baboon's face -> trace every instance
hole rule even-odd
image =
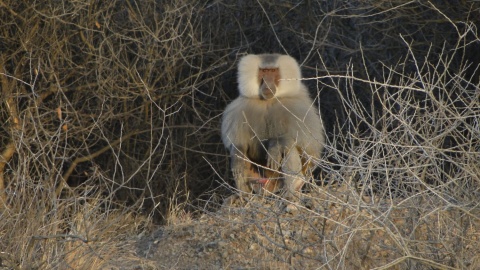
[[[279,85],[280,75],[279,68],[273,68],[259,68],[258,75],[258,79],[260,86],[260,95],[261,95],[263,99],[270,99],[274,97],[276,93],[278,85]]]

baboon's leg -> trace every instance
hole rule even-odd
[[[241,192],[247,193],[251,193],[252,190],[248,182],[248,178],[251,173],[251,166],[250,162],[246,159],[246,155],[242,153],[239,149],[231,149],[231,165],[232,171],[236,184],[237,189]]]

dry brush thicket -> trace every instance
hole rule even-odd
[[[476,268],[480,263],[476,243],[480,229],[478,206],[480,171],[480,93],[479,86],[480,40],[478,34],[480,7],[479,1],[268,1],[123,1],[26,1],[0,0],[0,221],[0,265],[15,268],[53,268],[66,265],[75,268],[99,268],[114,254],[121,251],[122,240],[145,230],[152,221],[171,222],[202,208],[214,210],[231,191],[227,156],[220,140],[219,123],[222,109],[236,94],[235,62],[242,53],[278,52],[292,55],[302,63],[304,76],[324,119],[328,140],[314,184],[306,188],[308,209],[300,210],[300,220],[317,219],[306,225],[314,237],[297,239],[295,245],[314,250],[305,253],[289,248],[285,234],[265,238],[288,257],[296,256],[318,262],[319,267],[342,268],[354,267]],[[371,254],[383,254],[381,260]]]

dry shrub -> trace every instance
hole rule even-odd
[[[125,237],[143,231],[150,218],[161,223],[193,220],[192,206],[213,207],[231,192],[227,157],[219,138],[219,116],[228,101],[236,95],[235,64],[239,54],[246,52],[286,52],[300,60],[313,96],[317,96],[329,140],[316,182],[343,185],[348,198],[334,203],[345,206],[337,213],[323,213],[326,208],[314,208],[307,214],[331,221],[331,234],[324,235],[323,228],[310,225],[318,239],[307,245],[323,248],[321,256],[308,255],[324,265],[345,268],[420,264],[430,267],[474,267],[479,258],[468,259],[472,249],[465,251],[478,224],[475,200],[478,196],[479,154],[479,40],[477,31],[480,4],[475,1],[235,1],[122,1],[28,1],[0,0],[0,123],[0,179],[0,255],[1,263],[13,268],[52,268],[66,262],[74,268],[100,268]],[[377,261],[370,259],[371,248],[362,243],[381,232],[389,237],[387,260]],[[311,187],[312,205],[322,205],[331,200]],[[399,218],[409,222],[396,223]]]
[[[480,127],[479,122],[480,96],[478,79],[468,74],[469,65],[478,65],[478,63],[470,63],[458,67],[453,64],[455,59],[464,53],[462,40],[458,40],[457,46],[434,57],[427,55],[418,56],[410,47],[404,62],[398,66],[385,68],[383,80],[365,82],[379,104],[379,114],[374,115],[363,130],[351,121],[349,132],[336,138],[340,143],[351,144],[339,157],[335,150],[328,151],[339,161],[340,171],[333,170],[327,165],[321,166],[330,172],[326,178],[333,178],[358,192],[358,196],[351,194],[346,196],[357,199],[341,201],[341,219],[332,212],[332,218],[341,222],[342,226],[331,225],[335,233],[330,238],[339,245],[337,253],[344,261],[334,259],[333,265],[341,265],[345,267],[416,269],[438,268],[443,269],[476,269],[474,259],[480,251],[474,247],[480,227],[478,207],[476,201],[479,195],[480,173]],[[350,108],[352,114],[362,115],[362,106],[358,99],[345,97],[344,104]],[[353,81],[361,78],[346,74],[347,85],[354,85]],[[417,67],[412,73],[404,72],[410,61]],[[458,36],[477,33],[468,31]]]
[[[218,74],[224,73],[225,61],[211,52],[204,50],[200,35],[196,33],[199,23],[195,3],[160,4],[153,0],[140,2],[130,1],[90,2],[54,1],[27,3],[15,1],[0,2],[1,19],[0,64],[2,95],[0,122],[7,124],[0,127],[0,161],[1,237],[2,263],[22,268],[52,268],[65,261],[72,266],[85,268],[101,266],[102,256],[108,256],[123,239],[112,236],[140,232],[144,229],[113,213],[129,214],[133,220],[144,218],[161,222],[189,200],[192,185],[196,195],[209,186],[208,182],[187,178],[188,172],[199,170],[198,162],[206,164],[199,156],[193,157],[190,153],[201,153],[212,147],[201,143],[217,132],[208,125],[202,134],[197,131],[217,113],[209,108]],[[90,225],[79,233],[76,227],[80,221]],[[82,209],[95,199],[94,210]]]

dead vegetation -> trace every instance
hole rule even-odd
[[[478,254],[480,157],[480,40],[478,36],[480,5],[477,1],[184,1],[69,1],[28,1],[0,0],[0,171],[0,269],[72,269],[127,268],[163,269],[206,268],[405,269],[476,269],[480,267]],[[244,207],[220,208],[223,199],[232,194],[227,156],[220,140],[219,125],[221,111],[236,94],[235,64],[240,54],[246,53],[276,52],[290,54],[300,61],[306,81],[322,113],[328,140],[315,180],[306,187],[305,197],[295,215],[276,211],[272,199],[253,197]],[[154,223],[169,224],[150,235]]]

